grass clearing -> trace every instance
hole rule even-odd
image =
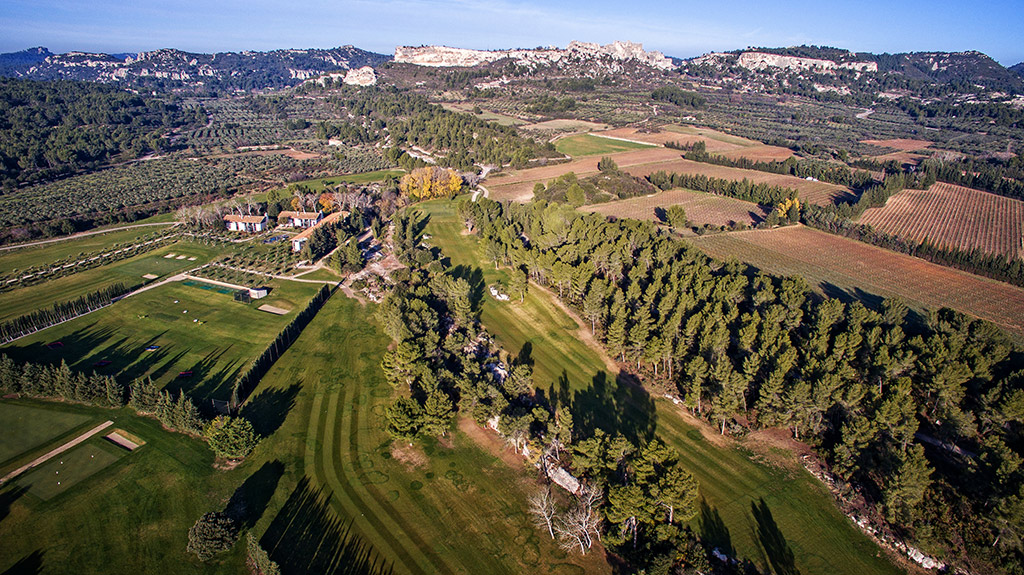
[[[875,545],[841,514],[825,487],[801,468],[783,469],[755,462],[740,443],[725,439],[722,446],[705,439],[700,429],[684,421],[675,405],[648,397],[643,391],[619,382],[617,376],[607,374],[605,358],[581,341],[578,324],[560,309],[550,294],[533,286],[524,303],[499,302],[485,295],[482,306],[481,320],[501,345],[514,354],[529,342],[533,354],[535,386],[570,396],[581,421],[606,426],[616,425],[626,431],[656,425],[657,434],[680,452],[685,466],[699,481],[707,509],[692,522],[697,531],[732,547],[737,557],[750,560],[764,570],[769,569],[763,550],[766,542],[759,539],[751,505],[763,501],[771,511],[774,522],[795,554],[796,566],[805,574],[830,574],[899,573]],[[426,230],[456,266],[463,265],[467,274],[481,273],[486,283],[503,275],[480,261],[475,237],[463,235],[453,202],[444,200],[420,204],[419,208],[432,216]]]
[[[641,143],[597,136],[587,133],[559,139],[556,143],[556,149],[561,153],[572,157],[583,156],[613,154],[631,150],[651,148],[657,146]]]
[[[128,259],[37,284],[0,293],[0,321],[5,321],[52,305],[57,302],[67,301],[112,285],[119,282],[131,286],[144,283],[144,274],[153,274],[163,277],[202,265],[216,255],[218,249],[189,242],[179,242]],[[196,257],[196,260],[165,258],[168,253]]]
[[[505,126],[518,126],[526,124],[526,121],[507,115],[483,109],[481,114],[473,113],[474,105],[465,103],[443,103],[442,107],[447,110],[457,112],[469,114],[478,119],[489,121]]]
[[[308,301],[319,287],[315,284],[282,281],[271,290],[276,306],[294,310],[286,315],[267,314],[256,309],[271,297],[245,304],[234,301],[231,290],[221,293],[179,283],[167,284],[122,300],[104,309],[13,342],[3,350],[13,359],[57,363],[64,359],[75,370],[116,375],[125,382],[148,374],[159,385],[175,390],[184,389],[204,408],[204,399],[228,400],[234,378],[276,335]],[[47,349],[46,343],[60,341],[65,345],[58,349]],[[154,351],[145,351],[149,346],[159,346]],[[101,367],[95,364],[102,361],[111,362]]]
[[[770,273],[801,276],[823,293],[846,301],[859,300],[872,307],[878,306],[884,297],[899,296],[918,312],[947,306],[962,312],[991,321],[1017,334],[1024,333],[1024,290],[1005,283],[980,277],[860,242],[801,226],[791,226],[772,230],[758,230],[700,237],[691,240],[695,245],[713,257],[723,259],[734,257]]]
[[[675,189],[639,197],[580,207],[581,211],[594,212],[609,216],[647,221],[660,222],[655,213],[656,209],[677,205],[682,206],[691,225],[701,225],[706,224],[724,226],[736,222],[751,226],[763,220],[767,215],[764,209],[753,203],[713,194],[681,189]]]
[[[46,446],[63,437],[71,435],[73,431],[83,428],[96,421],[85,414],[54,410],[43,410],[31,406],[0,402],[0,429],[4,430],[0,442],[0,475],[4,474],[12,468],[16,468],[21,459],[27,459]]]

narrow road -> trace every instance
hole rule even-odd
[[[161,223],[151,223],[137,224],[113,228],[78,233],[62,237],[25,243],[9,246],[0,247],[0,251],[5,251],[59,242],[66,241],[88,236],[132,229],[151,226],[177,226],[178,222],[165,222]]]
[[[71,449],[107,428],[113,425],[113,421],[108,420],[74,439],[56,448],[23,466],[13,471],[0,479],[0,485],[28,470],[35,467],[60,454]]]

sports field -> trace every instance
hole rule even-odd
[[[0,402],[0,413],[12,406],[34,408],[43,417],[57,417],[69,412],[94,421],[113,419],[119,427],[145,439],[147,445],[130,453],[97,435],[0,489],[0,572],[62,575],[66,573],[135,575],[141,573],[193,574],[240,573],[244,571],[244,545],[206,564],[185,553],[189,527],[206,511],[223,509],[237,487],[263,466],[246,464],[232,471],[216,471],[212,454],[202,441],[163,430],[156,420],[138,417],[126,411],[22,400]],[[265,500],[248,499],[251,512],[258,517],[265,506]]]
[[[707,426],[687,424],[674,404],[647,396],[646,392],[609,375],[608,357],[585,343],[589,329],[583,329],[559,307],[551,294],[532,285],[524,303],[500,302],[485,296],[481,315],[483,323],[505,349],[515,353],[528,343],[532,349],[535,385],[542,389],[558,391],[566,384],[579,421],[616,427],[627,433],[651,428],[681,453],[684,464],[699,481],[708,509],[692,523],[697,530],[734,548],[738,558],[748,559],[765,571],[768,567],[762,550],[766,542],[759,539],[751,505],[764,499],[780,532],[795,554],[797,568],[804,574],[830,574],[899,573],[882,555],[880,549],[839,512],[826,488],[796,464],[795,456],[774,454],[787,460],[788,465],[774,466],[753,462],[749,445],[721,438]],[[434,201],[418,206],[431,217],[426,231],[456,266],[465,265],[471,273],[482,272],[484,282],[490,283],[505,275],[482,263],[474,237],[461,234],[462,227],[454,213],[454,201]]]
[[[556,141],[556,149],[561,153],[572,157],[596,155],[607,155],[631,150],[657,147],[649,144],[608,137],[602,137],[588,133],[562,138]]]
[[[158,384],[174,390],[185,389],[197,402],[208,398],[227,400],[235,376],[249,364],[319,289],[317,284],[280,281],[272,283],[271,297],[245,304],[234,301],[231,290],[202,290],[205,284],[191,285],[175,282],[132,296],[96,312],[50,328],[9,344],[2,350],[16,360],[43,361],[57,363],[63,359],[75,370],[115,375],[125,382],[144,375],[151,376]],[[293,311],[289,314],[277,315],[258,311],[258,306],[268,303]],[[57,349],[49,349],[46,344],[57,341],[64,345]]]
[[[713,257],[724,259],[731,256],[771,273],[802,276],[825,293],[844,299],[859,299],[876,306],[882,297],[899,296],[918,311],[946,306],[995,323],[1018,334],[1024,333],[1024,290],[1005,283],[977,276],[849,239],[800,226],[739,232],[694,238],[693,243]]]
[[[174,244],[124,260],[37,284],[0,293],[0,321],[8,320],[52,305],[57,302],[67,301],[112,285],[119,282],[129,286],[141,284],[146,281],[142,276],[149,274],[165,277],[203,264],[216,254],[215,248],[189,242],[179,242]],[[164,258],[168,253],[188,256],[184,259]],[[189,257],[197,258],[190,262]]]
[[[713,194],[681,189],[675,189],[638,197],[581,207],[579,210],[600,213],[604,215],[648,221],[660,221],[655,213],[656,209],[677,205],[685,208],[687,219],[694,225],[701,225],[705,224],[725,226],[735,222],[751,226],[763,220],[767,215],[764,209],[753,203]]]
[[[116,244],[134,243],[165,229],[163,226],[146,226],[126,230],[114,231],[51,243],[14,249],[0,252],[0,274],[16,270],[23,270],[35,266],[44,266],[53,262],[81,254],[102,251]]]

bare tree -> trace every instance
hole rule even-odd
[[[529,511],[533,517],[534,523],[539,529],[546,529],[553,540],[555,538],[554,525],[556,510],[550,487],[543,491],[534,495],[529,498]]]
[[[582,554],[586,554],[593,544],[594,538],[600,539],[600,533],[601,519],[596,509],[601,497],[601,491],[584,487],[578,495],[575,506],[560,517],[556,518],[554,529],[557,533],[560,546],[567,551],[573,551],[577,546]]]

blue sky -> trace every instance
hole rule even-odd
[[[970,3],[962,0],[841,2],[832,0],[773,2],[610,1],[492,0],[342,0],[338,1],[238,0],[126,0],[0,0],[0,51],[7,52],[42,45],[56,52],[75,50],[106,52],[133,52],[169,47],[198,52],[332,47],[347,44],[382,53],[392,53],[395,45],[441,44],[482,49],[555,45],[564,47],[571,39],[603,43],[629,39],[672,56],[687,57],[710,51],[731,50],[750,46],[827,45],[872,52],[981,50],[1007,66],[1024,60],[1024,8],[1019,0]]]

